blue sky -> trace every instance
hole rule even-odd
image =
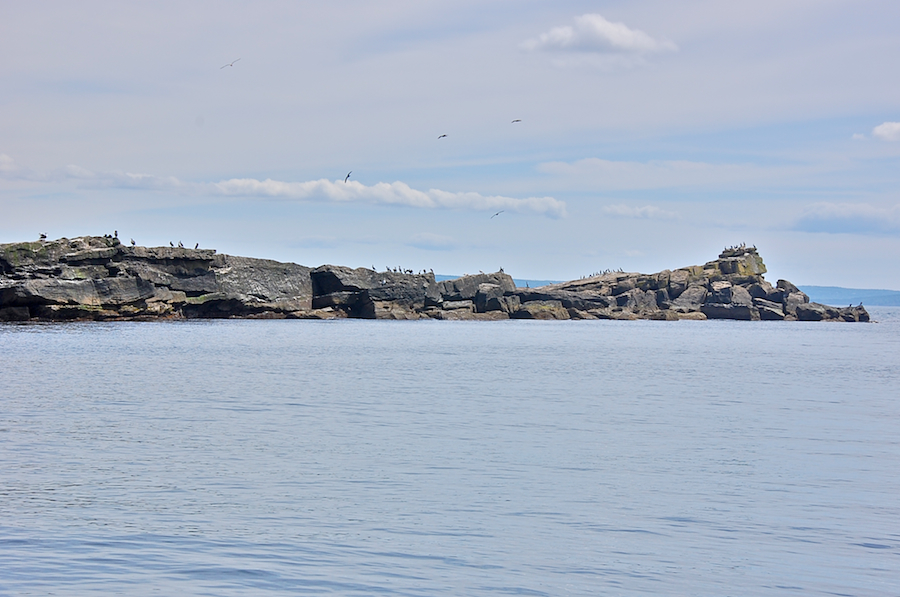
[[[650,272],[712,260],[724,246],[744,242],[758,246],[774,280],[781,276],[799,284],[900,288],[900,82],[895,69],[900,50],[900,3],[884,1],[792,0],[729,3],[715,1],[543,2],[489,0],[334,2],[11,3],[5,7],[0,33],[0,158],[0,242],[112,232],[146,245],[186,244],[310,265],[395,266],[457,274],[502,268],[519,278],[568,279],[608,268]]]

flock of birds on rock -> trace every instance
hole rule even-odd
[[[624,273],[624,271],[621,267],[616,269],[606,269],[602,271],[598,272],[594,272],[588,275],[582,277],[579,279],[587,279],[615,273]]]
[[[113,234],[104,234],[102,238],[113,239],[118,239],[118,231],[114,230]],[[39,233],[39,241],[46,241],[47,237],[47,233]],[[130,244],[132,247],[136,246],[136,242],[132,237],[130,240]],[[183,243],[179,240],[177,247],[180,248],[185,248]],[[194,250],[199,249],[199,243],[195,243]],[[169,244],[173,249],[176,245],[170,241]]]
[[[400,267],[393,268],[388,266],[385,268],[385,272],[394,273],[406,274],[413,275],[426,275],[429,273],[434,274],[433,270],[425,270],[423,269],[416,272],[414,270]],[[373,265],[372,270],[377,272],[377,268]]]

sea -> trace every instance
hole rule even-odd
[[[500,322],[232,320],[137,323],[0,324],[0,595],[265,596],[269,595],[528,596],[595,595],[820,596],[900,595],[900,308],[871,308],[874,323],[691,321],[504,321]]]

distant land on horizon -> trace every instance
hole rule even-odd
[[[856,305],[861,303],[865,306],[900,306],[900,291],[884,289],[856,289],[832,286],[798,285],[798,288],[809,296],[811,301],[829,305],[841,306],[845,304],[851,304]],[[561,280],[538,280],[513,278],[517,287],[528,287],[535,288],[546,285],[565,282]],[[436,281],[455,279],[462,276],[435,274]]]
[[[811,301],[830,305],[841,306],[845,304],[851,304],[856,305],[861,303],[865,306],[900,306],[900,291],[884,289],[857,289],[829,286],[806,286],[798,285],[798,288],[809,296]]]

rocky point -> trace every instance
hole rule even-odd
[[[515,319],[703,319],[833,321],[866,322],[870,317],[863,306],[839,308],[809,302],[809,297],[788,281],[778,280],[774,287],[764,279],[765,266],[755,247],[731,247],[709,263],[650,274],[615,272],[537,288],[517,288],[512,278],[502,271],[437,282],[433,275],[327,265],[314,268],[288,263],[219,254],[214,250],[167,247],[124,246],[115,236],[85,237],[0,245],[0,321],[113,320],[145,320],[191,318],[326,318],[484,320]]]

